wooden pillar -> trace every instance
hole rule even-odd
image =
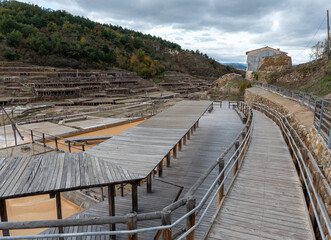
[[[186,231],[187,231],[192,227],[195,225],[195,212],[193,212],[188,218],[187,216],[186,227]],[[187,208],[187,212],[188,212],[195,208],[196,202],[196,200],[192,197],[190,197],[187,201],[187,205],[186,203]],[[194,240],[194,231],[193,231],[185,238],[188,240]]]
[[[171,212],[170,210],[164,211],[164,209],[161,213],[161,217],[162,225],[171,225]],[[167,229],[163,230],[162,236],[162,240],[171,240],[172,238],[172,233],[171,229]]]
[[[7,211],[6,204],[6,200],[4,199],[0,199],[0,208],[1,222],[7,222],[8,220]],[[3,234],[3,236],[9,236],[10,234],[9,235],[9,230],[2,230]]]
[[[114,184],[110,184],[109,186],[108,184],[108,200],[109,216],[115,216],[115,197],[116,193],[115,190],[115,186]],[[110,231],[115,231],[116,229],[116,224],[110,224]],[[111,237],[113,240],[116,239],[116,235],[111,235]]]
[[[186,145],[186,141],[187,135],[185,134],[183,138],[183,145]]]
[[[132,185],[132,211],[137,212],[138,210],[138,193],[137,189],[138,187],[138,182],[133,182]]]
[[[220,189],[218,193],[218,200],[217,205],[218,207],[224,195],[224,183],[223,185]],[[222,158],[221,160],[220,158],[219,165],[219,174],[221,173],[224,167],[224,158]],[[224,171],[223,173],[220,177],[218,181],[218,185],[220,185],[224,179]]]
[[[187,139],[190,140],[190,129],[187,134]]]
[[[166,157],[166,163],[167,165],[165,166],[170,167],[170,152],[169,152]]]
[[[127,217],[128,221],[127,219],[127,226],[128,230],[132,230],[137,229],[137,213],[134,212],[127,215]],[[128,234],[128,240],[138,240],[138,237],[136,233],[134,234]]]
[[[56,192],[55,194],[56,202],[57,218],[58,219],[62,219],[62,213],[61,200],[61,196],[60,192]],[[63,233],[63,227],[58,227],[59,233]],[[62,239],[61,237],[60,239]]]
[[[150,173],[147,177],[147,182],[146,180],[147,184],[147,193],[151,193],[152,191],[152,173]]]
[[[235,150],[238,150],[237,154],[236,152],[236,156],[235,160],[239,155],[240,153],[239,146],[239,141],[235,141]],[[239,159],[235,164],[233,168],[233,176],[235,175],[238,169],[238,167]]]
[[[158,173],[159,177],[162,177],[163,171],[163,167],[162,160],[158,165]]]
[[[181,151],[182,151],[182,140],[181,138],[178,144],[178,150]]]
[[[189,130],[191,131],[191,135],[193,135],[193,127]]]
[[[173,149],[173,158],[177,158],[177,144],[176,144]]]

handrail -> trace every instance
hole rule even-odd
[[[36,136],[40,138],[38,140],[42,140],[42,143],[45,147],[46,145],[46,141],[54,142],[56,145],[56,150],[59,150],[58,145],[59,144],[64,146],[68,146],[68,149],[70,153],[72,148],[82,151],[85,151],[85,147],[87,147],[91,148],[93,146],[84,143],[78,142],[74,140],[67,140],[64,138],[59,136],[55,136],[50,134],[45,133],[35,130],[30,130],[31,135],[31,139],[32,143],[39,142],[34,138]],[[71,143],[74,143],[82,146],[82,148],[74,147],[76,146],[71,145]],[[60,139],[67,143],[68,144],[64,143],[58,142],[58,139]],[[36,135],[35,133],[38,133],[42,135],[40,136]],[[50,136],[50,138],[44,137],[46,136]]]
[[[314,113],[313,125],[316,130],[327,147],[329,149],[331,149],[331,101],[324,99],[318,97],[311,94],[299,91],[291,90],[265,83],[257,82],[252,82],[252,85],[255,86],[261,87],[267,90],[285,97],[298,102],[302,105],[305,106]]]
[[[331,236],[331,229],[330,220],[320,200],[318,192],[315,187],[310,173],[307,166],[305,162],[302,154],[293,137],[289,128],[293,131],[295,131],[289,123],[287,119],[277,112],[264,105],[256,103],[253,103],[253,107],[259,109],[264,112],[268,115],[268,114],[272,116],[277,120],[283,134],[284,138],[289,145],[289,147],[293,154],[293,156],[298,164],[300,173],[300,175],[304,177],[302,178],[307,191],[310,202],[318,227],[318,228],[323,240],[326,239],[326,235],[323,230],[323,226],[326,226],[327,230],[329,236]],[[322,219],[319,218],[318,212],[316,208],[318,205],[319,211],[322,215]],[[324,224],[321,223],[321,220],[323,220]],[[316,207],[315,201],[318,203]],[[309,181],[308,183],[305,174]],[[285,124],[283,119],[283,118],[285,119]],[[312,192],[309,191],[312,189]]]
[[[186,194],[183,198],[169,205],[159,212],[140,214],[135,214],[133,218],[131,214],[124,216],[116,216],[118,222],[111,220],[116,217],[99,218],[98,221],[105,224],[123,222],[125,217],[127,219],[143,220],[158,219],[161,217],[163,224],[165,216],[169,216],[171,212],[185,205],[187,206],[187,212],[172,223],[168,222],[160,226],[151,227],[140,229],[135,229],[112,231],[94,232],[72,233],[47,234],[24,236],[12,236],[0,237],[0,239],[29,239],[52,238],[60,238],[78,236],[116,235],[125,234],[134,235],[141,232],[154,231],[162,230],[164,234],[170,231],[170,229],[176,226],[186,219],[187,219],[186,227],[187,231],[182,235],[179,234],[179,239],[181,239],[188,235],[192,235],[192,232],[200,225],[202,221],[217,195],[219,196],[219,203],[225,196],[223,190],[225,182],[232,169],[233,171],[233,178],[236,177],[249,145],[254,125],[254,119],[252,110],[245,104],[241,102],[238,104],[247,116],[248,120],[244,128],[247,132],[241,131],[240,134],[235,138],[237,140],[240,135],[243,136],[242,142],[236,145],[237,141],[232,142],[228,147],[213,164],[214,168],[218,165],[220,166],[219,173],[199,203],[195,205],[194,193],[204,180],[198,181],[200,183],[192,186],[189,191],[190,194]],[[15,222],[0,223],[0,230],[19,229],[23,226],[26,228],[34,228],[29,226],[34,224],[39,227],[70,226],[77,222],[68,220],[55,220],[47,221],[47,226],[42,224],[43,221],[17,222],[21,226],[12,228]],[[224,166],[224,158],[233,146],[237,147],[226,164]],[[206,207],[203,212],[197,223],[194,222],[195,217],[206,204]],[[168,238],[163,239],[171,239],[171,232]]]

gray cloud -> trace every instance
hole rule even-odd
[[[221,0],[129,0],[122,1],[114,0],[59,0],[49,2],[45,0],[30,0],[28,1],[46,7],[66,10],[74,14],[86,16],[94,20],[115,25],[120,25],[134,30],[158,34],[162,37],[179,43],[184,47],[189,45],[194,49],[198,48],[221,61],[245,61],[245,51],[257,47],[267,45],[274,47],[279,47],[285,51],[289,49],[294,53],[304,48],[311,39],[324,16],[327,8],[331,9],[331,0],[325,0],[256,0],[252,1],[246,0],[233,0],[229,1]],[[323,38],[322,31],[316,35],[315,42]],[[210,52],[210,49],[219,49],[219,52]],[[308,56],[302,56],[299,58],[308,60]],[[163,31],[164,27],[169,30]],[[237,46],[231,48],[232,44]],[[230,55],[225,55],[226,51]]]

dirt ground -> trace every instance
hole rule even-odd
[[[265,98],[277,104],[281,105],[286,109],[287,109],[290,115],[292,115],[308,130],[313,126],[313,122],[314,116],[313,112],[309,110],[306,106],[302,106],[301,104],[297,102],[278,95],[279,94],[272,93],[266,90],[259,88],[253,87],[255,88],[250,88],[246,90],[249,91],[255,94]]]

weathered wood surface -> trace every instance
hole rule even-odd
[[[180,186],[184,188],[180,196],[183,197],[196,181],[227,147],[234,139],[242,129],[243,125],[237,114],[225,104],[225,108],[214,107],[214,111],[204,114],[200,120],[197,130],[186,143],[178,154],[176,159],[171,158],[171,163],[170,167],[163,166],[163,173],[162,177],[155,176],[152,180],[152,193],[147,193],[146,184],[142,185],[138,188],[138,196],[139,202],[138,213],[142,213],[161,210],[166,206],[173,202],[180,190]],[[72,217],[87,218],[105,216],[109,214],[107,200]],[[131,193],[123,197],[116,196],[115,200],[116,212],[117,216],[124,215],[131,211]],[[214,206],[207,214],[207,218],[195,233],[195,239],[202,239],[209,225],[209,221],[214,214],[216,209],[216,200]],[[206,180],[201,187],[196,193],[197,200],[195,201],[198,203],[218,173],[218,168]],[[149,220],[151,221],[138,222],[138,228],[141,228],[161,225],[161,220]],[[186,212],[186,207],[184,206],[172,213],[171,219],[172,223]],[[64,232],[82,232],[91,231],[91,226],[75,228],[64,228]],[[156,232],[138,233],[138,239],[151,239],[155,236]],[[109,231],[109,226],[102,226],[92,227],[97,231]],[[128,228],[123,224],[116,224],[116,230]],[[91,238],[92,239],[110,239],[107,235],[105,238],[101,237]],[[127,239],[127,236],[118,236],[118,239]],[[46,234],[54,231],[58,229],[46,230]],[[179,229],[179,227],[174,227],[173,232]],[[84,237],[76,239],[89,239],[88,237]],[[180,228],[186,224],[184,220]],[[229,154],[233,154],[233,149]],[[201,216],[199,213],[197,219]]]
[[[139,125],[113,137],[113,138],[87,150],[86,152],[127,169],[132,169],[136,173],[146,177],[159,163],[199,119],[208,108],[212,102],[206,101],[181,101],[172,107],[147,120]]]
[[[58,191],[65,191],[107,185],[113,183],[127,182],[145,178],[163,159],[178,142],[181,138],[188,131],[210,106],[211,102],[207,101],[183,101],[178,103],[174,106],[146,121],[140,125],[122,133],[111,139],[83,153],[48,154],[44,155],[8,158],[0,158],[0,198],[9,198],[48,193]]]
[[[113,135],[102,135],[100,136],[92,136],[78,137],[66,138],[65,142],[73,141],[78,142],[94,141],[99,140],[105,140],[109,139],[113,137]]]
[[[235,239],[300,239],[304,240],[315,239],[304,198],[302,187],[286,144],[282,137],[281,131],[275,123],[260,112],[254,111],[255,122],[251,145],[250,146],[245,159],[237,177],[220,210],[212,226],[206,239],[214,240],[219,239],[224,239],[228,240]]]

